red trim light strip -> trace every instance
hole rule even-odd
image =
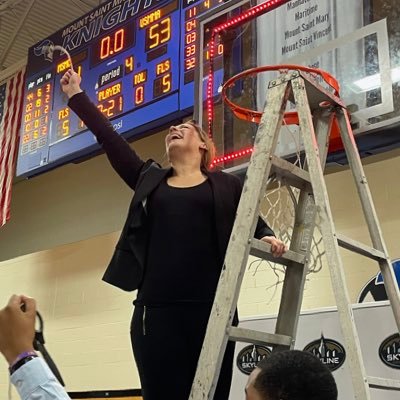
[[[285,3],[289,0],[271,0],[253,7],[236,17],[232,18],[232,19],[213,28],[213,33],[218,33],[221,31],[243,23],[250,19],[256,18],[261,14],[265,12],[269,11]]]
[[[213,168],[218,164],[222,163],[226,161],[231,161],[240,158],[250,155],[253,151],[253,147],[248,147],[250,148],[245,148],[236,152],[226,154],[226,155],[219,157],[215,158],[209,168]]]
[[[206,95],[207,119],[207,129],[209,137],[213,137],[213,128],[214,106],[213,97],[214,75],[214,61],[216,37],[218,35],[225,30],[242,24],[278,7],[283,4],[288,2],[290,0],[270,0],[249,9],[237,16],[213,28],[208,46],[209,52],[209,68]],[[213,161],[212,166],[221,162],[236,159],[247,155],[251,153],[252,149],[245,149],[240,151],[222,156],[222,157],[217,158]]]

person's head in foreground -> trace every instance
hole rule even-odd
[[[249,377],[245,390],[246,394],[246,400],[337,400],[338,393],[335,381],[331,372],[320,360],[310,353],[301,351],[294,350],[274,353],[267,358],[260,361]]]

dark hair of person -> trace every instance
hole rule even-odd
[[[337,400],[338,393],[336,384],[333,376],[329,369],[316,357],[312,353],[294,350],[273,353],[272,355],[260,361],[257,367],[261,370],[254,381],[254,387],[262,396],[269,400]]]
[[[216,152],[215,147],[215,146],[212,140],[208,135],[197,122],[193,120],[190,120],[186,122],[190,124],[194,127],[198,134],[201,140],[205,143],[206,147],[206,149],[202,154],[201,165],[201,169],[208,170],[211,164],[215,157]]]

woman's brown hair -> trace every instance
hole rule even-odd
[[[211,164],[215,157],[216,152],[214,143],[210,137],[208,135],[196,121],[192,120],[186,122],[190,124],[191,124],[196,130],[199,135],[200,139],[205,143],[206,147],[202,154],[201,163],[201,169],[208,170]]]

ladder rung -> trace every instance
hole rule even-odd
[[[368,377],[368,382],[370,387],[373,388],[391,390],[400,391],[400,381],[396,380],[383,378],[375,377]]]
[[[272,256],[271,249],[271,245],[263,241],[256,239],[252,239],[251,245],[250,254],[256,257],[275,263],[288,266],[293,263],[303,266],[305,263],[305,259],[306,259],[305,255],[288,250],[282,257],[276,258]]]
[[[379,261],[383,259],[384,261],[387,258],[384,253],[370,246],[364,244],[355,240],[349,238],[340,234],[337,234],[338,244],[342,247],[346,249],[367,257]]]
[[[307,189],[306,185],[310,185],[310,177],[308,171],[298,167],[292,163],[274,155],[273,155],[271,160],[272,164],[271,168],[270,175],[276,174],[277,178],[281,177],[285,178],[286,183],[291,186],[296,187],[300,189]],[[238,176],[242,178],[245,176],[249,163],[244,163],[237,166],[232,167],[224,170],[224,172],[230,173]]]
[[[268,345],[277,346],[275,345],[290,347],[293,339],[289,336],[277,334],[272,334],[253,330],[242,328],[234,327],[230,327],[229,332],[229,339],[233,341],[238,341],[242,342],[270,346]]]
[[[271,172],[276,174],[278,178],[281,177],[285,178],[285,181],[291,186],[298,187],[296,188],[304,189],[305,185],[310,184],[310,177],[308,172],[292,163],[285,160],[281,158],[276,156],[272,156],[272,165]]]

